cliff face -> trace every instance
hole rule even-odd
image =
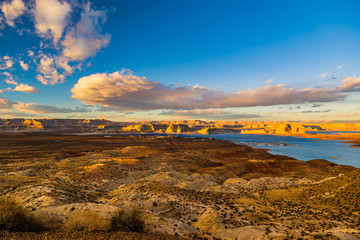
[[[155,131],[154,127],[152,126],[154,125],[148,124],[143,124],[139,125],[131,125],[121,128],[125,131],[138,131],[136,132],[145,131]]]
[[[272,124],[262,125],[250,125],[243,127],[246,128],[251,128],[249,129],[245,129],[241,131],[241,133],[248,134],[305,134],[305,132],[306,128],[302,125],[297,123],[270,123]],[[255,128],[258,126],[264,126],[261,128]]]
[[[48,130],[74,132],[93,132],[100,131],[108,133],[129,132],[145,132],[172,133],[197,133],[202,134],[219,133],[234,132],[248,134],[306,134],[306,131],[319,131],[323,130],[336,131],[360,131],[360,123],[347,123],[305,124],[289,122],[262,122],[214,121],[186,120],[180,121],[159,121],[125,122],[114,122],[103,119],[92,119],[88,120],[84,119],[0,119],[0,131],[20,131],[28,129],[31,130]]]
[[[189,126],[185,124],[170,124],[167,128],[165,132],[168,133],[178,133],[189,132]]]
[[[117,125],[109,120],[101,119],[88,120],[80,119],[0,119],[0,129],[7,130],[17,130],[30,129],[37,130],[35,129],[42,130],[40,129],[59,130],[69,128],[85,129],[92,128],[100,130],[107,128],[107,127]]]
[[[27,120],[29,119],[25,119],[22,124],[22,126],[29,128],[32,128],[43,129],[44,127],[42,123],[38,121],[31,119]]]
[[[268,133],[264,130],[266,129],[261,128],[263,129],[254,129],[246,130],[242,130],[241,133],[246,134],[264,134]]]

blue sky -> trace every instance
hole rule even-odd
[[[73,0],[2,0],[0,7],[0,117],[52,118],[105,118],[116,121],[190,119],[219,120],[321,120],[358,121],[360,117],[360,18],[358,14],[360,3],[355,1],[179,1],[95,0],[91,1]]]

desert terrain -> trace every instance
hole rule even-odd
[[[104,119],[20,119],[0,119],[0,132],[47,132],[71,134],[122,134],[143,133],[147,134],[151,133],[174,134],[199,134],[206,135],[214,133],[230,133],[253,134],[288,135],[323,139],[344,140],[344,142],[351,143],[351,147],[360,147],[360,123],[320,123],[298,122],[274,121],[213,121],[191,120],[167,121],[152,121],[130,122],[114,122]],[[330,133],[337,130],[336,134]]]
[[[0,135],[0,197],[10,197],[37,217],[46,221],[46,230],[38,233],[21,233],[0,231],[1,239],[142,239],[355,239],[360,236],[360,202],[360,170],[353,167],[337,165],[320,159],[304,162],[289,157],[271,154],[264,150],[221,140],[197,138],[181,138],[173,135],[165,136],[126,136],[72,135],[48,133],[7,132]],[[84,216],[90,213],[105,224],[113,213],[120,209],[136,209],[141,212],[145,224],[142,233],[125,233],[117,231],[108,231],[101,225],[79,231],[71,227],[71,220],[76,216],[79,221],[89,221]]]

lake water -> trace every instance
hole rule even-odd
[[[253,147],[259,148],[263,148],[271,150],[269,153],[289,156],[299,160],[303,160],[306,161],[314,159],[324,159],[336,163],[336,164],[349,165],[360,168],[360,148],[350,148],[348,143],[341,143],[337,140],[321,140],[314,138],[305,138],[290,136],[264,135],[254,134],[224,133],[222,134],[211,134],[207,135],[191,134],[177,134],[181,137],[211,137],[216,139],[232,141],[236,143],[245,143]],[[274,144],[280,144],[278,145],[272,145]],[[297,146],[290,146],[295,145]]]

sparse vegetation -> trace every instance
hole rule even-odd
[[[111,230],[119,230],[126,231],[139,232],[143,232],[144,230],[145,224],[143,216],[141,212],[141,211],[136,208],[133,208],[130,210],[121,209],[115,212],[111,218],[110,221]]]
[[[109,225],[107,220],[94,212],[89,210],[84,210],[82,211],[77,211],[71,214],[64,224],[66,229],[70,230],[87,231],[105,231],[109,229]]]
[[[225,231],[245,227],[259,231],[270,237],[278,234],[283,239],[313,239],[315,235],[324,236],[338,229],[343,229],[355,236],[360,237],[359,225],[360,221],[359,202],[360,183],[359,170],[351,172],[351,167],[327,165],[325,161],[318,161],[317,164],[276,157],[265,151],[218,140],[190,139],[150,136],[132,137],[74,136],[36,135],[26,134],[20,138],[7,134],[0,143],[0,196],[11,195],[24,202],[34,215],[23,209],[31,219],[41,219],[49,230],[44,233],[20,233],[8,231],[19,231],[27,220],[18,217],[18,229],[1,224],[0,238],[7,234],[14,239],[23,234],[28,236],[54,234],[59,236],[69,234],[78,234],[82,240],[91,238],[82,236],[100,236],[99,239],[112,239],[108,236],[134,235],[141,239],[152,232],[168,233],[164,239],[191,233],[193,227],[209,206],[213,207],[219,216]],[[141,207],[141,212],[137,209],[124,209],[114,212],[117,206],[128,206],[130,203]],[[204,239],[204,232],[200,229],[196,239]],[[334,177],[325,182],[314,183],[327,177]],[[226,183],[230,176],[235,181]],[[142,213],[146,214],[146,227]],[[20,231],[33,231],[29,228]],[[88,209],[92,211],[84,211],[80,209]]]
[[[4,230],[20,232],[24,232],[39,231],[44,230],[44,226],[43,223],[27,210],[21,206],[12,199],[4,197],[0,199],[0,230]]]

